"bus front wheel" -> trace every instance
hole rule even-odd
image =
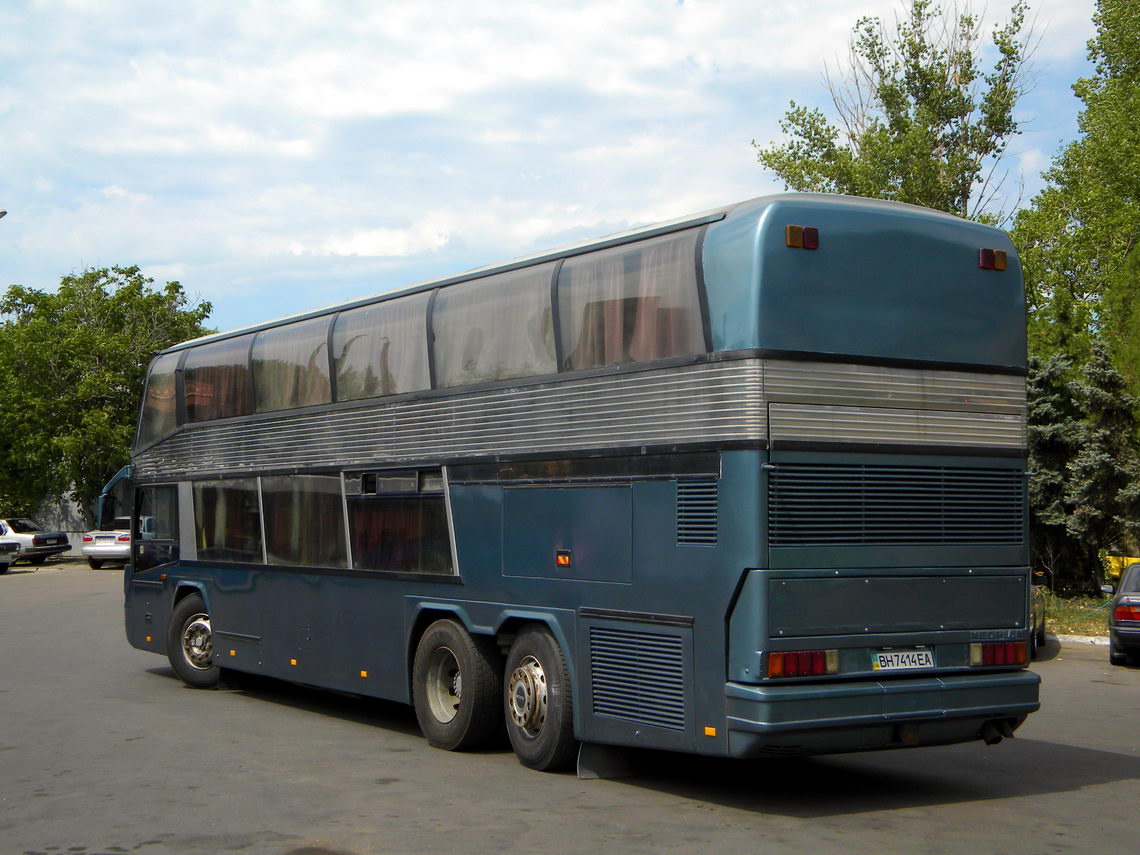
[[[557,642],[545,628],[532,626],[523,630],[516,638],[509,652],[506,667],[505,709],[508,734],[516,756],[524,766],[542,771],[552,771],[564,768],[571,763],[578,745],[573,734],[572,697],[566,662]]]
[[[212,661],[212,627],[210,616],[200,595],[192,593],[178,602],[171,615],[167,639],[168,658],[175,673],[188,685],[195,688],[213,688],[219,683],[220,669]]]
[[[501,683],[499,676],[500,657],[494,643],[488,638],[470,635],[458,622],[443,618],[428,626],[417,646],[413,664],[412,683],[414,709],[422,732],[432,746],[448,750],[467,750],[485,745],[499,729],[501,722],[498,700]]]

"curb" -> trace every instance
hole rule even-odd
[[[1108,647],[1109,643],[1108,636],[1087,636],[1049,633],[1047,638],[1056,638],[1058,642],[1065,643],[1074,643]]]

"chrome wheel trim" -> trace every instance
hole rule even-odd
[[[462,674],[456,656],[450,648],[442,645],[431,652],[426,672],[426,699],[432,715],[443,724],[449,723],[457,716],[462,697]]]
[[[546,676],[541,664],[535,656],[527,654],[511,674],[508,686],[508,708],[512,721],[530,738],[536,738],[541,731],[547,715],[548,707],[548,689]]]
[[[213,667],[212,658],[212,628],[209,615],[204,613],[198,613],[191,616],[184,625],[182,633],[182,648],[184,656],[189,665],[197,670],[203,671]]]

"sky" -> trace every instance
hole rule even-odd
[[[227,330],[779,191],[784,185],[759,165],[753,145],[783,140],[779,123],[790,102],[829,107],[821,72],[843,64],[852,27],[864,14],[894,21],[899,0],[593,0],[530,2],[499,0],[198,0],[176,4],[140,0],[4,0],[0,5],[0,210],[0,287],[16,284],[51,291],[63,276],[94,268],[137,265],[158,283],[177,279],[191,298],[213,303],[209,325]],[[1030,0],[1037,37],[1033,89],[1018,106],[1023,129],[1010,148],[1006,208],[1028,203],[1055,153],[1078,133],[1072,81],[1091,72],[1087,57],[1094,0]],[[1008,5],[993,0],[984,8],[990,21],[1007,15]]]

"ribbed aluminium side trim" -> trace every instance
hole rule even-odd
[[[1026,444],[1025,418],[1000,413],[854,407],[772,403],[769,407],[769,428],[771,442],[778,443],[782,440],[952,446],[1019,448]]]
[[[676,365],[603,375],[569,377],[513,387],[501,386],[426,398],[362,402],[356,406],[190,425],[134,457],[137,478],[177,477],[385,465],[428,460],[450,460],[609,451],[750,445],[761,448],[772,435],[781,442],[986,449],[1020,452],[1025,448],[1024,379],[1004,375],[831,363],[795,363],[747,358]]]

